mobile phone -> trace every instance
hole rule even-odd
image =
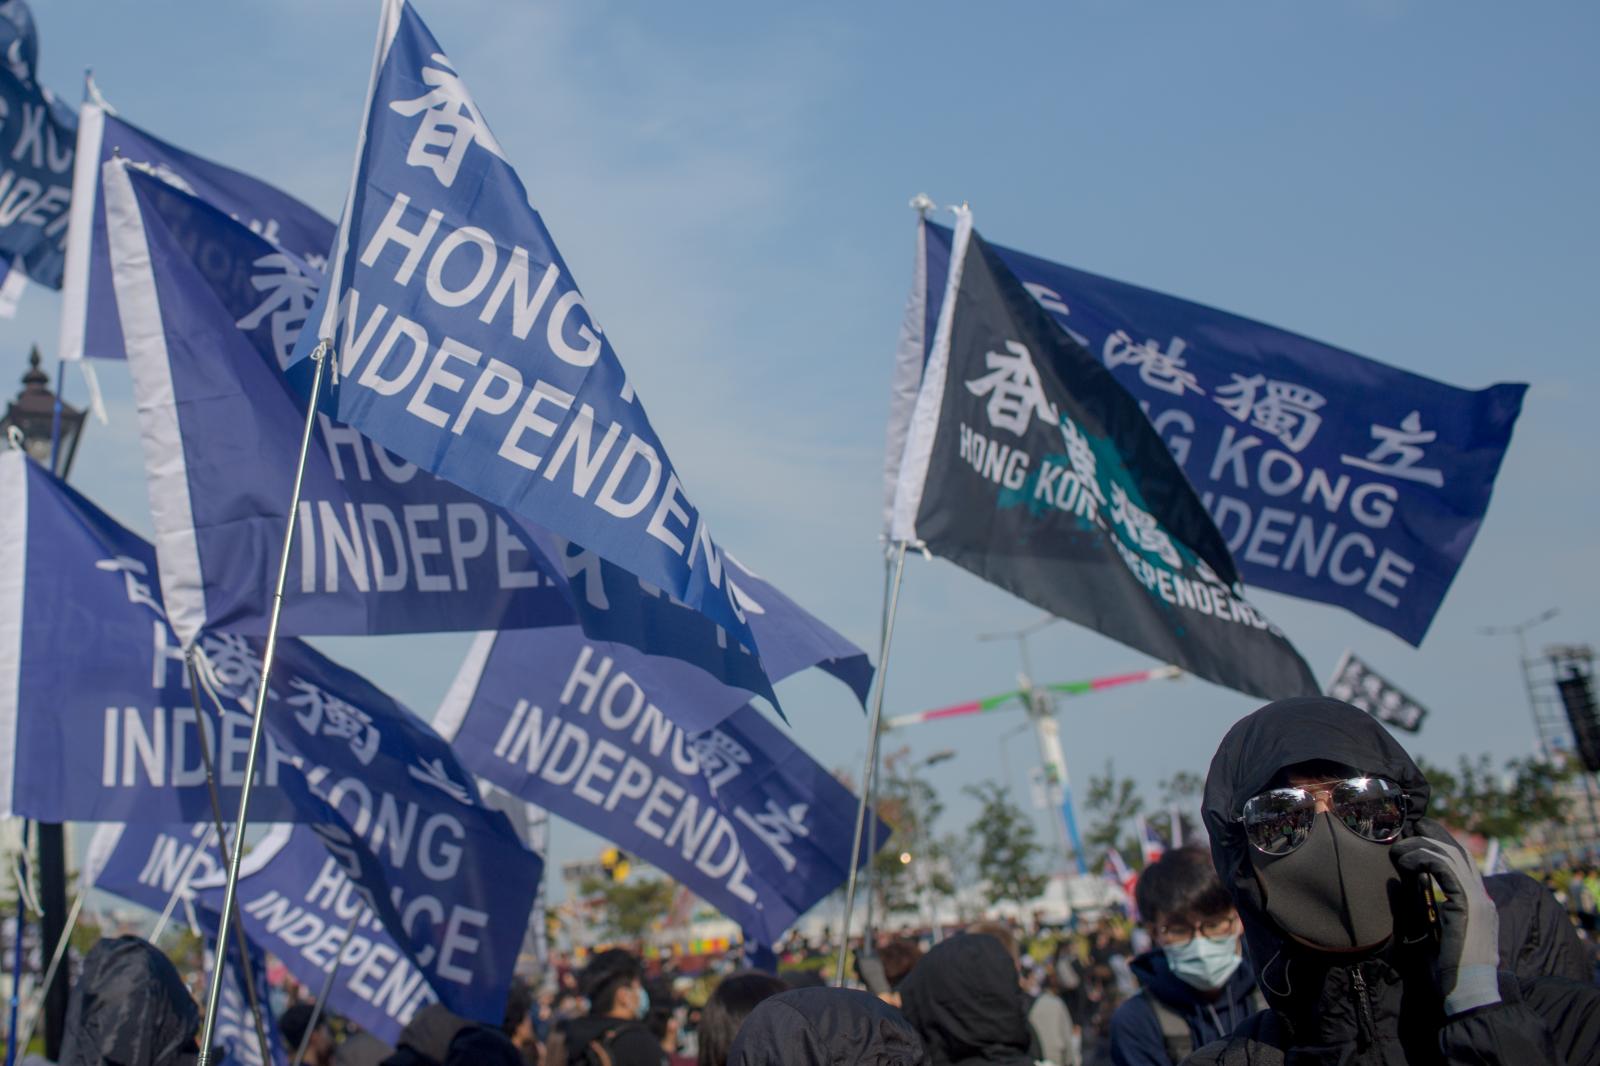
[[[891,991],[881,959],[874,955],[865,955],[858,951],[855,955],[856,970],[869,991],[875,995],[881,996],[889,994]]]

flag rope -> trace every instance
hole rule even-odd
[[[264,648],[244,775],[241,785],[239,811],[231,849],[227,849],[228,869],[219,928],[224,930],[233,922],[236,908],[236,888],[240,873],[249,805],[263,733],[269,682],[277,641],[302,488],[326,363],[335,357],[330,339],[321,340],[311,355],[314,367],[299,453],[285,526],[285,534]],[[215,956],[201,1033],[201,1045],[196,1066],[213,1066],[212,1045],[221,998],[222,979],[226,969],[226,951],[217,951]]]
[[[894,570],[889,592],[888,607],[882,631],[873,698],[868,725],[868,748],[862,774],[862,794],[858,804],[851,849],[845,911],[842,922],[836,967],[835,985],[843,986],[849,949],[850,923],[857,887],[864,827],[868,811],[869,787],[875,771],[881,733],[882,713],[889,655],[898,605],[898,597],[902,582],[907,541],[896,541]],[[872,858],[869,854],[866,861],[870,864]]]

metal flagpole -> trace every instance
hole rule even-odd
[[[25,929],[26,895],[23,885],[29,842],[29,823],[25,820],[20,834],[21,840],[20,871],[18,878],[17,907],[15,931],[13,978],[10,996],[8,1030],[9,1034],[15,1034],[20,1002],[24,956],[23,948]],[[9,1043],[4,1066],[13,1066],[19,1053],[18,1042],[13,1038]]]
[[[192,647],[186,655],[186,664],[197,731],[206,780],[207,788],[220,855],[227,855],[227,845],[219,794],[214,773],[214,766],[200,698],[200,679]],[[247,997],[252,1013],[263,1062],[269,1062],[272,1056],[255,984],[248,976],[245,982]],[[241,917],[235,910],[233,926],[243,966],[248,970],[250,963],[248,941]],[[219,926],[217,933],[217,950],[225,950],[226,926]],[[219,731],[222,727],[221,709],[219,705]],[[196,851],[203,850],[204,841]]]
[[[844,984],[849,947],[850,923],[857,887],[860,853],[868,806],[868,785],[874,774],[881,735],[882,712],[888,661],[903,574],[907,543],[902,539],[896,543],[896,552],[887,613],[882,632],[874,693],[868,724],[868,749],[862,775],[863,786],[853,833],[846,903],[839,943],[835,984],[840,986]]]
[[[868,859],[863,871],[863,890],[865,895],[863,933],[863,954],[870,956],[875,954],[874,925],[875,909],[874,888],[876,877],[873,864],[878,849],[876,816],[867,820]],[[880,621],[880,645],[888,622],[889,603],[894,575],[894,566],[890,555],[885,553],[884,584]],[[866,783],[867,809],[875,815],[878,808],[878,786],[881,760],[876,753],[879,749],[874,745],[875,752],[870,775]]]
[[[46,994],[64,958],[69,945],[70,936],[80,915],[88,889],[80,889],[67,915],[63,932],[59,939],[43,977],[41,987],[42,993]],[[25,1048],[31,1039],[35,1028],[44,1011],[44,999],[42,994],[38,1007],[30,1013],[27,1024],[23,1026],[17,1039],[12,1042],[17,1046]]]
[[[347,925],[339,947],[314,1006],[308,1022],[290,1066],[301,1066],[312,1035],[315,1031],[341,965],[343,952],[364,909],[359,907]],[[270,1061],[269,1055],[265,1061]]]
[[[225,930],[234,920],[237,882],[239,877],[251,794],[262,737],[270,675],[274,657],[305,469],[315,421],[325,365],[332,357],[331,341],[323,338],[310,356],[315,364],[302,437],[285,526],[285,534],[264,649],[244,776],[241,786],[239,812],[230,853],[220,928]],[[222,982],[226,967],[226,951],[218,951],[215,956],[202,1027],[198,1066],[211,1066],[215,1024],[220,1005]]]

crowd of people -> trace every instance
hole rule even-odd
[[[469,1022],[435,1004],[417,1013],[393,1048],[299,1002],[279,1013],[282,1036],[312,1066],[494,1066],[730,1066],[878,1064],[882,1066],[1104,1066],[1469,1063],[1568,1066],[1600,1062],[1600,999],[1595,952],[1600,876],[1584,865],[1540,881],[1523,874],[1480,875],[1466,851],[1427,812],[1429,784],[1408,753],[1369,715],[1333,700],[1301,699],[1271,704],[1233,726],[1210,765],[1202,809],[1211,848],[1172,848],[1142,872],[1135,889],[1137,922],[1113,914],[1081,928],[1026,930],[988,921],[942,935],[887,937],[854,954],[855,988],[828,988],[818,951],[796,937],[774,975],[745,969],[696,979],[617,947],[550,973],[541,992],[518,980],[500,1026]],[[145,941],[126,937],[96,945],[71,996],[64,1064],[185,1062],[195,1055],[199,1012],[171,963]]]

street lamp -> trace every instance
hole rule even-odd
[[[23,390],[8,405],[4,417],[0,419],[0,434],[20,436],[22,446],[33,459],[64,479],[70,471],[85,420],[85,412],[62,402],[49,388],[48,377],[41,368],[41,355],[35,346],[29,354],[29,368],[22,377]]]
[[[22,378],[23,388],[0,419],[0,441],[15,440],[37,462],[64,480],[72,465],[85,420],[85,412],[62,402],[51,389],[36,345],[29,354],[29,367]],[[38,827],[39,881],[42,909],[42,958],[50,958],[66,931],[66,879],[64,834],[62,824],[39,822]],[[56,1060],[60,1055],[68,997],[67,967],[60,967],[50,987],[44,990],[45,1042],[47,1059]]]

